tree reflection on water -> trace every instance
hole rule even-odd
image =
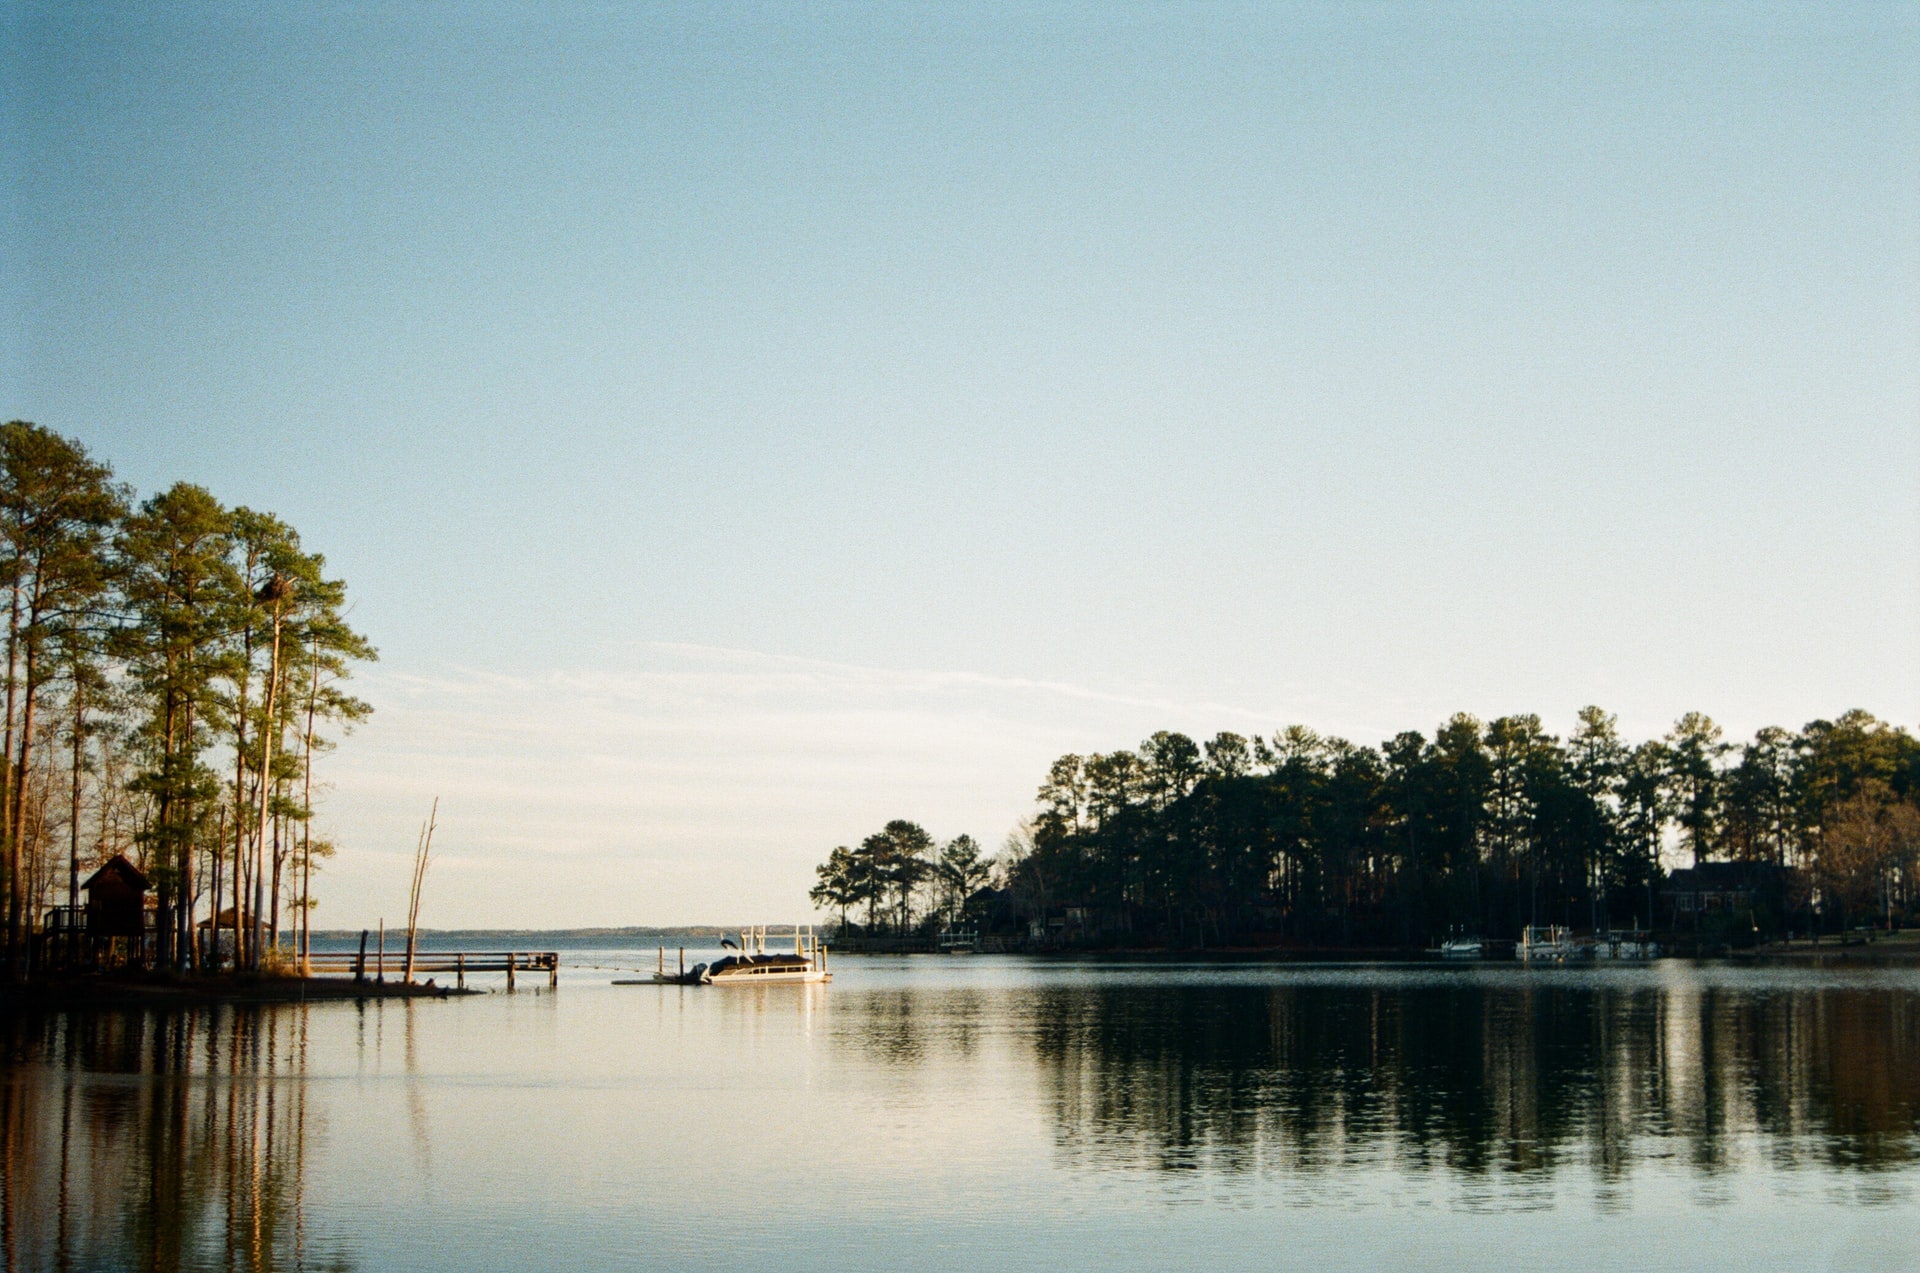
[[[1745,989],[1711,985],[1622,985],[1471,977],[1368,985],[1363,981],[1260,986],[1128,983],[1045,987],[1021,994],[1009,1034],[1036,1068],[1058,1151],[1069,1166],[1233,1173],[1274,1170],[1311,1174],[1387,1164],[1405,1171],[1443,1170],[1468,1178],[1545,1179],[1578,1164],[1605,1190],[1648,1159],[1678,1160],[1703,1177],[1762,1161],[1775,1170],[1811,1165],[1870,1173],[1914,1164],[1920,1154],[1920,1003],[1910,989],[1847,987]],[[894,995],[838,1003],[844,1037],[868,1054],[908,1062],[979,1044],[932,1002],[904,1012]]]
[[[0,1081],[0,1212],[5,1270],[348,1268],[349,1260],[309,1231],[302,1192],[309,1121],[304,1083],[277,1080],[300,1072],[307,1040],[306,1007],[58,1015],[0,1022],[7,1071]]]
[[[1479,985],[1406,993],[1300,988],[1047,995],[1037,1010],[1036,1050],[1048,1075],[1061,1145],[1069,1156],[1233,1170],[1268,1164],[1304,1170],[1391,1159],[1418,1169],[1442,1164],[1461,1173],[1546,1172],[1581,1159],[1602,1179],[1621,1176],[1644,1153],[1683,1153],[1695,1167],[1712,1172],[1756,1135],[1776,1165],[1813,1155],[1829,1165],[1879,1168],[1913,1161],[1920,1076],[1920,1018],[1909,995],[1856,990],[1754,995],[1709,990],[1694,994],[1552,987],[1498,988]]]
[[[1422,1201],[1428,1188],[1471,1211],[1540,1208],[1580,1191],[1612,1216],[1679,1179],[1697,1203],[1754,1197],[1752,1179],[1794,1173],[1782,1194],[1881,1203],[1911,1198],[1920,1174],[1920,981],[1911,975],[1821,977],[1669,965],[1623,973],[1145,967],[985,959],[856,964],[834,986],[565,991],[440,1005],[418,1020],[413,1005],[62,1014],[0,1022],[0,1265],[5,1270],[347,1268],[346,1251],[377,1267],[473,1267],[497,1262],[503,1234],[591,1260],[684,1265],[718,1241],[716,1261],[763,1253],[758,1235],[817,1223],[815,1252],[828,1253],[877,1211],[813,1206],[937,1164],[950,1191],[900,1219],[904,1232],[944,1222],[945,1195],[1018,1213],[1038,1188],[1058,1184],[1065,1209],[1136,1237],[1162,1213],[1132,1203],[1222,1189],[1240,1202]],[[712,1229],[701,1190],[636,1191],[633,1182],[667,1175],[719,1184],[764,1168],[768,1153],[807,1162],[820,1183],[756,1229]]]

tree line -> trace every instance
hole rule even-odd
[[[855,846],[836,846],[817,870],[817,882],[808,895],[816,905],[835,912],[842,932],[851,931],[849,913],[859,914],[864,932],[900,935],[933,926],[956,924],[972,898],[993,879],[993,867],[971,835],[961,834],[942,845],[915,821],[893,820]]]
[[[1059,757],[1038,790],[1038,809],[993,863],[991,879],[951,908],[1010,929],[1070,915],[1083,939],[1201,946],[1263,939],[1314,945],[1428,945],[1453,933],[1508,937],[1530,923],[1593,929],[1656,926],[1669,869],[1724,861],[1757,864],[1781,882],[1780,915],[1743,915],[1740,923],[1840,927],[1872,917],[1895,922],[1920,904],[1920,740],[1860,710],[1791,731],[1771,726],[1736,744],[1707,716],[1689,712],[1663,737],[1630,744],[1610,713],[1589,706],[1564,738],[1548,733],[1538,716],[1451,717],[1429,736],[1412,730],[1370,747],[1293,725],[1266,739],[1222,732],[1202,745],[1182,733],[1159,731],[1134,750]],[[924,842],[903,842],[823,864],[815,900],[865,911],[869,925],[912,920],[908,879],[927,880],[932,866],[898,868],[909,847],[930,865]]]
[[[8,964],[20,975],[31,935],[57,898],[75,904],[83,873],[122,852],[148,876],[158,895],[156,949],[162,966],[181,968],[257,967],[290,926],[305,940],[313,871],[334,849],[312,832],[316,757],[334,746],[326,731],[345,730],[372,710],[343,689],[353,663],[375,658],[374,648],[345,621],[345,588],[291,526],[271,513],[224,505],[203,487],[182,481],[142,501],[80,443],[37,425],[17,420],[0,427],[0,580],[8,605],[0,786],[0,840]]]

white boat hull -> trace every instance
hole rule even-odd
[[[794,970],[773,970],[761,971],[749,970],[729,971],[707,977],[706,983],[713,985],[745,985],[779,983],[814,983],[831,981],[831,973],[816,969]]]
[[[657,985],[735,985],[827,983],[833,979],[826,967],[826,948],[817,941],[810,926],[795,926],[792,935],[792,952],[770,952],[767,948],[767,933],[763,927],[742,928],[739,943],[724,941],[722,945],[734,951],[711,964],[698,963],[688,969],[684,964],[684,948],[680,956],[680,965],[673,974],[666,971],[666,947],[660,947],[657,970],[650,981]],[[647,984],[633,981],[618,981],[613,984]]]

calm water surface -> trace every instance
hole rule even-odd
[[[560,989],[439,1002],[57,1016],[1,1022],[0,1237],[6,1269],[1076,1269],[1920,1269],[1920,973],[1747,970],[1677,963],[1603,971],[1061,963],[990,957],[837,960],[835,985],[743,988],[611,987],[612,968],[639,966],[637,951],[572,952]]]

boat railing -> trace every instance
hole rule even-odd
[[[796,925],[787,934],[764,926],[744,926],[737,930],[738,941],[723,940],[722,945],[727,954],[745,958],[792,955],[797,956],[824,971],[827,966],[828,948],[811,925]],[[679,947],[671,970],[665,957],[666,947],[660,946],[657,955],[656,980],[684,980],[693,966],[688,963],[686,946]],[[767,948],[770,939],[780,943],[773,949]],[[791,951],[783,948],[791,941]]]
[[[739,953],[743,955],[757,955],[790,953],[783,949],[768,950],[768,940],[780,941],[782,948],[791,940],[793,954],[811,958],[820,947],[819,940],[812,925],[794,924],[787,933],[772,929],[767,926],[744,926],[739,929]]]
[[[1618,930],[1577,936],[1567,927],[1536,925],[1525,929],[1515,951],[1522,960],[1543,960],[1565,962],[1570,960],[1615,959],[1641,960],[1659,957],[1659,951],[1650,934],[1643,930]]]

